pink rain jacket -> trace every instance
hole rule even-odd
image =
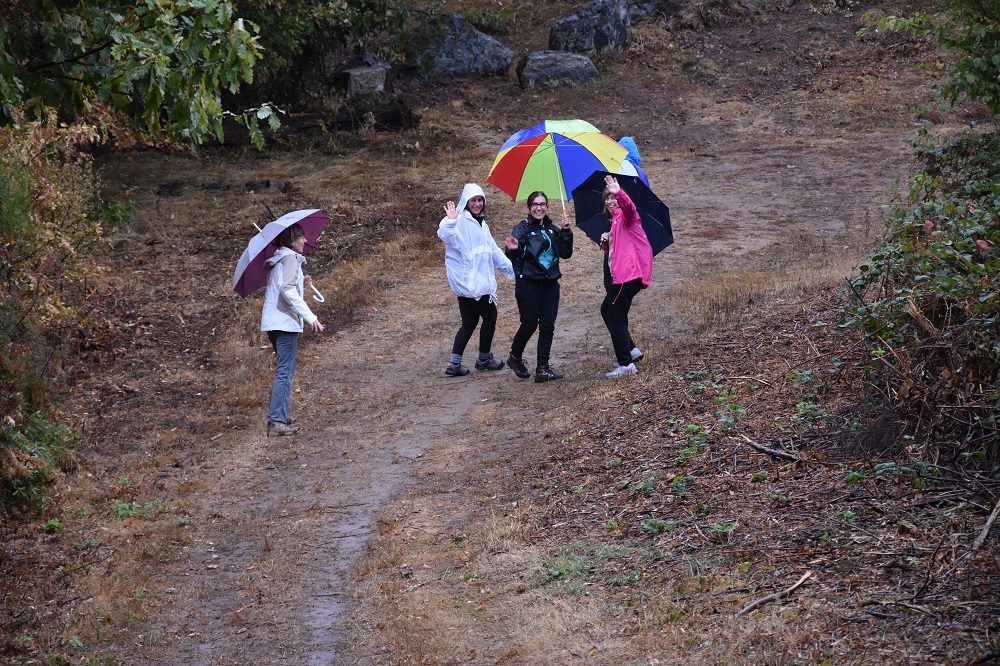
[[[609,245],[607,249],[613,284],[623,284],[638,278],[642,279],[642,288],[648,287],[651,279],[653,256],[651,246],[642,227],[640,218],[634,204],[626,192],[622,189],[615,195],[618,203],[618,208],[612,211],[612,215]]]

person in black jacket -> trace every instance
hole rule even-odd
[[[520,314],[520,326],[513,339],[508,364],[519,378],[525,379],[531,376],[521,357],[529,338],[538,330],[537,359],[535,382],[561,379],[562,375],[553,371],[549,364],[549,359],[560,295],[559,279],[561,275],[558,260],[571,258],[573,248],[573,237],[568,213],[564,210],[560,229],[547,216],[548,198],[543,192],[536,191],[527,198],[529,215],[515,227],[505,243],[505,254],[512,260],[515,276],[515,295]]]

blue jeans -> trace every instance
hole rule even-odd
[[[267,335],[276,353],[276,370],[270,398],[268,419],[273,422],[287,423],[288,419],[292,389],[292,381],[295,368],[297,345],[299,333],[280,331],[268,331]]]

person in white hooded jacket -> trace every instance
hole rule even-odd
[[[302,254],[305,242],[305,235],[302,226],[295,223],[279,234],[276,243],[280,248],[264,263],[269,272],[260,329],[267,334],[276,354],[276,369],[270,397],[267,430],[267,435],[295,435],[301,430],[289,413],[298,337],[304,328],[303,322],[309,325],[314,332],[321,332],[325,329],[304,299],[304,289],[312,283],[311,277],[303,275],[302,267],[307,261]]]
[[[461,362],[465,348],[481,319],[479,354],[474,367],[478,370],[498,370],[506,366],[503,361],[494,357],[491,351],[498,313],[495,297],[497,286],[494,270],[499,270],[512,282],[515,276],[511,262],[496,243],[485,220],[485,193],[477,184],[467,183],[464,188],[458,205],[449,200],[444,207],[446,215],[439,224],[438,235],[445,245],[445,265],[449,284],[458,301],[462,323],[455,337],[450,360],[444,372],[449,376],[464,376],[470,372]]]

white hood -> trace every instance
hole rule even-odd
[[[297,255],[300,265],[304,265],[308,262],[304,255],[300,255],[290,248],[289,248],[283,246],[278,248],[274,255],[265,260],[265,268],[273,268],[275,264],[279,262],[283,257],[289,254]]]
[[[483,214],[485,214],[485,202],[486,200],[484,191],[480,186],[474,183],[467,183],[464,187],[459,201],[457,205],[457,210],[460,212],[465,210],[468,200],[476,196],[482,196],[484,200]]]
[[[497,288],[494,270],[500,270],[509,280],[514,280],[513,268],[510,261],[496,243],[491,234],[487,222],[478,222],[466,208],[468,200],[476,196],[483,196],[485,212],[485,195],[481,187],[473,183],[465,184],[457,209],[458,214],[455,219],[443,218],[439,224],[438,236],[445,244],[445,262],[449,285],[457,296],[477,299],[483,296],[496,294]]]

